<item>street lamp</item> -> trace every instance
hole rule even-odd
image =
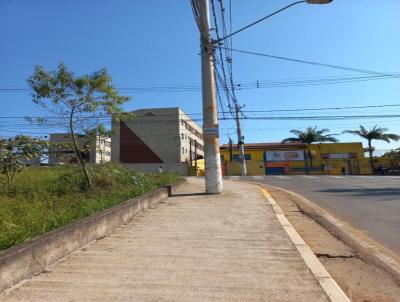
[[[328,4],[332,2],[334,0],[307,0],[307,3],[310,4]]]
[[[298,4],[306,3],[309,4],[328,4],[332,2],[334,0],[304,0],[300,1],[297,1],[286,6],[262,18],[256,21],[255,21],[248,25],[240,29],[235,31],[228,35],[219,39],[212,41],[216,44],[218,44],[223,41],[244,30],[255,25],[262,21],[275,15],[289,8]]]
[[[206,193],[213,194],[221,193],[223,188],[220,157],[219,154],[219,134],[216,95],[216,88],[214,74],[214,54],[212,50],[212,46],[218,46],[221,42],[238,33],[268,18],[293,6],[301,3],[316,4],[327,4],[333,0],[308,0],[298,1],[288,5],[275,12],[268,15],[226,36],[216,40],[211,40],[208,0],[191,1],[197,24],[200,30],[201,40],[201,58],[202,80],[203,116],[204,151],[205,157],[205,175]],[[239,136],[241,141],[241,134]]]

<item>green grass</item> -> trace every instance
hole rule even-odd
[[[5,186],[0,186],[0,250],[3,250],[37,236],[110,207],[120,204],[133,197],[141,195],[163,185],[177,181],[180,177],[174,174],[153,175],[131,171],[119,165],[105,164],[91,167],[95,184],[93,190],[84,190],[84,179],[80,170],[76,167],[69,166],[51,167],[32,167],[25,170],[17,176],[14,192],[10,193],[5,191]]]

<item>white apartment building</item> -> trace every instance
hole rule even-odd
[[[185,176],[190,165],[194,166],[196,160],[204,157],[202,128],[178,107],[173,108],[160,108],[142,109],[133,111],[135,117],[130,120],[113,121],[112,126],[113,133],[112,140],[112,161],[122,163],[132,168],[146,172],[157,172],[160,166],[166,171],[176,172]]]
[[[50,134],[50,143],[48,164],[53,165],[75,163],[77,162],[76,156],[72,147],[72,141],[70,133],[56,133],[54,134]],[[103,163],[111,161],[111,138],[98,136],[90,142],[90,151],[81,153],[83,159],[89,163],[96,164]],[[83,135],[77,135],[77,141],[79,146],[82,147],[88,143],[86,137]]]

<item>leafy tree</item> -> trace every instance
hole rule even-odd
[[[397,167],[398,169],[400,162],[400,148],[396,148],[398,149],[391,150],[391,151],[384,154],[383,157],[388,158],[389,158],[391,163],[392,167]]]
[[[347,130],[342,132],[356,135],[365,139],[368,141],[368,147],[367,149],[369,153],[369,160],[371,168],[374,173],[375,169],[375,168],[373,156],[374,148],[372,145],[372,141],[375,140],[380,140],[385,141],[389,143],[391,140],[398,141],[400,138],[400,136],[395,134],[389,133],[385,133],[389,130],[386,128],[381,128],[376,125],[369,129],[371,130],[367,130],[364,126],[360,125],[360,129],[358,130]]]
[[[106,69],[102,69],[94,72],[88,75],[76,76],[63,64],[59,64],[57,71],[46,71],[42,66],[36,66],[33,74],[27,81],[33,91],[33,102],[39,105],[52,115],[51,117],[39,119],[38,122],[59,127],[65,127],[70,134],[73,150],[85,176],[86,182],[89,189],[92,185],[92,181],[84,160],[82,156],[82,148],[77,140],[77,134],[83,134],[101,123],[101,117],[112,115],[116,118],[123,116],[127,118],[128,114],[123,113],[122,106],[129,98],[118,94],[118,93],[111,83],[111,78]]]
[[[334,138],[332,134],[325,134],[331,130],[327,129],[317,129],[317,126],[314,127],[307,127],[304,131],[298,130],[292,130],[289,132],[297,136],[293,137],[290,137],[283,140],[282,143],[299,142],[307,144],[307,152],[310,163],[311,169],[313,166],[313,162],[311,150],[311,144],[317,142],[337,142],[338,140]]]
[[[383,156],[386,157],[394,159],[398,161],[400,160],[400,148],[396,148],[396,149],[390,151],[384,154]]]
[[[27,136],[23,135],[19,135],[13,138],[3,139],[0,140],[0,172],[6,176],[6,182],[7,190],[11,191],[13,187],[16,175],[20,171],[29,164],[29,161],[36,158],[41,156],[46,150],[48,145],[47,141],[38,138],[34,138]]]

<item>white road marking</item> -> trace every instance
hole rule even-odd
[[[331,176],[329,177],[341,179],[346,178],[345,176]]]
[[[375,176],[371,175],[369,176],[355,175],[351,177],[358,178],[362,178],[376,180],[381,180],[396,181],[400,181],[400,176]]]
[[[290,177],[286,176],[276,176],[280,179],[287,179],[285,180],[292,179]]]
[[[262,180],[264,179],[264,176],[253,176],[253,179]]]
[[[301,175],[301,177],[306,178],[314,179],[319,177],[306,175]]]

